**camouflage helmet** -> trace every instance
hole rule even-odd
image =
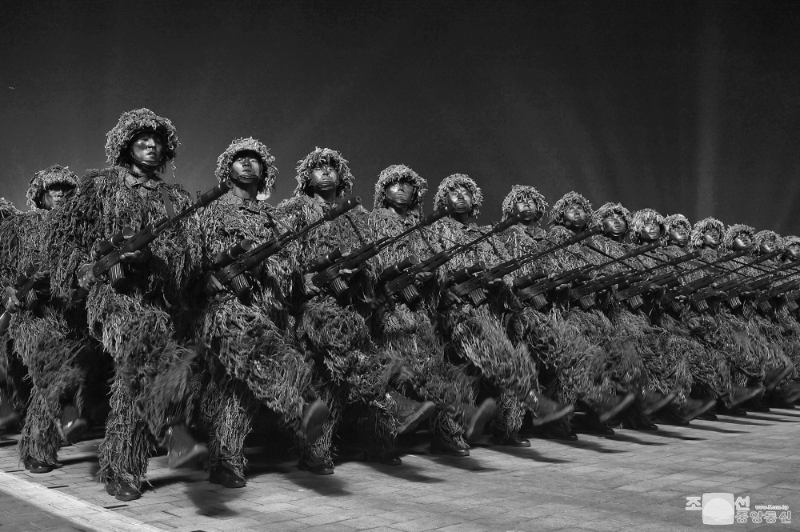
[[[472,196],[472,208],[469,214],[470,218],[477,216],[483,200],[483,195],[481,190],[473,179],[467,175],[457,173],[444,178],[438,187],[433,200],[435,210],[439,210],[447,206],[448,201],[447,198],[448,192],[454,190],[460,186],[465,188]]]
[[[398,182],[405,181],[411,184],[414,189],[412,200],[408,206],[409,210],[422,210],[422,202],[427,191],[427,181],[416,173],[413,169],[402,164],[389,166],[381,172],[375,185],[373,209],[383,208],[386,197],[386,188],[391,185]]]
[[[653,223],[657,223],[660,227],[662,240],[666,232],[665,218],[661,214],[654,210],[649,208],[644,208],[632,214],[630,225],[630,231],[631,237],[634,242],[639,243],[641,240],[640,234],[646,225]]]
[[[704,233],[711,229],[716,229],[722,238],[725,230],[724,225],[719,219],[711,217],[707,217],[695,223],[690,233],[689,243],[693,247],[702,247]]]
[[[107,139],[105,150],[108,164],[123,164],[127,159],[129,146],[133,138],[141,132],[152,131],[158,133],[162,138],[164,145],[164,155],[163,164],[176,158],[176,151],[179,144],[176,129],[168,119],[158,116],[149,109],[141,108],[122,113],[116,126],[107,133]]]
[[[591,203],[582,195],[574,191],[572,191],[567,193],[554,204],[549,214],[551,225],[564,225],[566,212],[571,205],[576,205],[581,207],[590,217],[593,211]]]
[[[351,192],[354,182],[354,178],[348,165],[348,161],[344,158],[340,152],[327,148],[321,148],[317,147],[303,159],[298,162],[296,179],[298,183],[293,192],[293,196],[308,195],[308,188],[311,181],[311,175],[314,169],[323,163],[328,164],[337,171],[339,180],[336,191],[336,197],[341,197]]]
[[[509,217],[515,214],[515,208],[517,203],[528,202],[532,202],[535,206],[535,210],[538,214],[540,219],[544,215],[549,205],[542,194],[534,186],[518,185],[513,185],[511,190],[504,199],[502,203],[502,220],[506,220]]]
[[[63,167],[59,165],[53,165],[45,169],[35,173],[31,180],[26,194],[27,200],[27,204],[31,209],[44,208],[41,203],[42,195],[54,185],[66,185],[75,188],[78,186],[78,177],[67,167]]]
[[[273,187],[277,176],[278,170],[274,165],[275,157],[271,155],[267,146],[252,137],[234,139],[226,150],[218,156],[215,174],[219,182],[226,181],[231,178],[231,167],[236,154],[241,152],[248,151],[256,153],[263,164],[262,177],[259,182],[258,189],[259,198],[266,199]]]
[[[722,248],[728,250],[732,250],[736,238],[742,235],[748,236],[752,240],[756,230],[751,226],[740,224],[733,224],[727,228],[721,240]]]

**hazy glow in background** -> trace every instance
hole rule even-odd
[[[800,2],[783,2],[445,2],[432,9],[423,2],[341,2],[302,0],[281,6],[268,2],[4,1],[0,27],[0,161],[0,193],[23,209],[26,186],[35,171],[58,162],[79,173],[104,165],[105,135],[123,111],[145,106],[174,121],[181,141],[175,178],[193,192],[211,187],[216,158],[234,137],[253,135],[272,148],[280,171],[274,202],[293,191],[295,162],[318,145],[338,149],[349,159],[357,180],[356,191],[371,208],[372,188],[379,171],[391,164],[405,163],[429,180],[432,190],[444,176],[457,172],[471,174],[485,190],[481,221],[499,219],[500,202],[513,183],[534,184],[552,203],[570,189],[584,193],[595,205],[618,200],[632,210],[650,206],[665,214],[681,211],[693,220],[712,214],[727,223],[742,223],[800,235],[800,220],[795,214],[800,168],[800,63],[797,59]]]

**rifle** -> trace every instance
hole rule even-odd
[[[790,280],[772,289],[758,297],[756,301],[758,308],[765,313],[769,312],[772,308],[772,305],[768,301],[781,296],[785,293],[797,289],[800,285],[800,279],[793,279],[795,280]],[[789,303],[787,299],[785,303]]]
[[[692,300],[699,312],[703,312],[708,309],[708,304],[706,300],[713,298],[719,298],[719,301],[727,301],[732,308],[736,308],[741,305],[741,300],[739,296],[744,292],[752,289],[748,283],[761,278],[773,272],[769,272],[755,277],[749,277],[743,274],[738,274],[744,279],[729,280],[715,287],[708,287],[693,295]],[[728,272],[729,273],[735,273],[744,268],[750,266],[754,266],[760,263],[780,255],[783,251],[778,251],[760,256],[748,263],[744,263],[734,260],[732,261],[742,265]]]
[[[589,284],[570,291],[570,302],[579,301],[583,310],[587,310],[595,304],[594,294],[607,289],[623,281],[627,272],[617,272],[600,278],[595,280]],[[656,241],[633,250],[622,256],[617,258],[606,264],[607,265],[617,262],[622,262],[627,259],[646,253],[661,246],[660,242]],[[635,275],[639,276],[647,272],[648,270],[638,271]],[[639,277],[635,282],[642,279]]]
[[[673,311],[678,312],[682,308],[682,303],[676,299],[680,297],[688,297],[697,291],[709,286],[713,283],[722,275],[732,272],[730,271],[720,273],[716,272],[705,276],[680,287],[676,287],[664,294],[661,300],[662,304],[670,304]],[[703,261],[702,265],[681,275],[693,273],[742,256],[750,252],[747,250],[741,250],[729,254],[710,263]]]
[[[678,277],[674,272],[665,272],[650,279],[640,282],[620,291],[616,292],[613,297],[618,301],[622,302],[627,300],[630,307],[635,310],[642,306],[644,302],[642,298],[643,293],[655,287],[662,287],[671,288],[680,284]],[[665,266],[676,266],[682,263],[696,258],[701,255],[701,251],[696,251],[665,261],[661,264],[648,269],[641,273],[646,273]]]
[[[16,290],[14,295],[24,308],[33,309],[38,300],[34,287],[41,279],[41,275],[37,275],[39,270],[31,264],[24,274],[19,275],[14,284]],[[6,308],[0,317],[0,337],[8,330],[13,312]]]
[[[121,258],[123,254],[145,250],[157,238],[176,223],[223,196],[229,190],[230,186],[226,180],[199,197],[195,203],[179,214],[174,216],[169,216],[154,225],[150,224],[139,231],[134,233],[131,227],[125,227],[121,232],[114,235],[108,240],[99,242],[95,255],[96,259],[91,268],[92,273],[98,279],[107,274],[112,287],[117,288],[125,277],[122,268]],[[85,298],[89,292],[79,287],[73,297],[73,301],[79,301]],[[166,207],[171,210],[171,205]]]
[[[590,274],[594,271],[638,255],[656,248],[660,246],[660,243],[654,243],[642,247],[629,253],[617,258],[613,258],[607,262],[602,264],[596,265],[591,264],[561,273],[551,279],[540,281],[524,289],[518,289],[516,295],[521,302],[531,301],[531,304],[538,310],[546,306],[547,300],[544,294],[551,291],[563,284],[568,284],[576,281],[591,280]],[[592,290],[586,293],[593,293]]]
[[[561,243],[542,251],[533,252],[521,257],[515,258],[497,265],[489,270],[485,270],[462,281],[451,289],[454,295],[462,298],[467,296],[473,306],[479,306],[487,301],[487,297],[485,287],[494,280],[501,279],[506,275],[510,274],[528,264],[534,262],[555,251],[580,242],[594,235],[602,232],[602,227],[596,227],[574,235]],[[534,282],[547,276],[545,272],[539,270],[527,276],[521,284],[528,283],[527,287]]]
[[[288,231],[255,247],[251,240],[244,239],[227,250],[218,254],[215,259],[216,271],[209,274],[209,279],[206,283],[206,291],[213,295],[217,290],[210,278],[216,279],[220,285],[230,287],[236,295],[242,302],[246,302],[252,284],[246,273],[280,251],[289,243],[297,239],[326,222],[331,221],[361,204],[361,198],[357,196],[347,200],[340,205],[329,210],[321,218],[297,231]]]
[[[451,209],[446,207],[430,214],[424,218],[417,224],[412,227],[393,237],[385,236],[354,251],[345,256],[343,250],[339,248],[319,258],[313,262],[308,271],[314,274],[310,280],[316,287],[323,290],[329,289],[337,299],[349,289],[348,284],[342,277],[342,270],[354,270],[389,246],[415,231],[433,223],[449,214]],[[306,293],[307,298],[312,294]]]
[[[381,287],[382,301],[386,302],[400,299],[409,306],[413,305],[421,298],[417,282],[417,276],[423,273],[431,273],[459,254],[475,246],[481,242],[519,222],[519,215],[514,215],[499,223],[486,233],[465,244],[459,244],[428,257],[425,261],[415,263],[401,270],[402,274],[389,278]],[[451,273],[446,283],[446,287],[466,280],[476,272],[486,268],[480,263]],[[448,301],[443,307],[448,307],[456,301]],[[404,263],[390,267],[396,268]]]

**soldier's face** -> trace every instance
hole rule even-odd
[[[688,242],[688,231],[685,227],[677,226],[679,227],[674,227],[669,230],[669,235],[670,243],[677,246],[682,247],[686,246]]]
[[[786,250],[786,253],[790,260],[797,261],[800,257],[800,244],[790,244]]]
[[[776,245],[774,241],[770,240],[766,240],[760,244],[759,249],[762,254],[766,254],[771,253],[776,250]]]
[[[74,189],[71,185],[63,184],[54,184],[43,193],[41,203],[44,209],[51,210],[64,202]]]
[[[473,205],[473,197],[469,190],[462,186],[456,186],[456,187],[448,191],[447,200],[451,211],[457,214],[469,213],[472,209]]]
[[[615,213],[611,213],[603,219],[602,223],[604,235],[614,238],[618,238],[624,235],[627,230],[627,224],[621,215]]]
[[[331,165],[327,163],[322,163],[313,169],[311,176],[311,182],[312,188],[321,191],[326,191],[335,190],[339,182],[339,178],[337,170]]]
[[[521,221],[524,225],[531,225],[539,221],[543,214],[538,210],[535,202],[531,200],[517,202],[515,205],[515,212],[520,215]]]
[[[134,162],[139,166],[152,168],[156,168],[161,165],[164,154],[164,141],[158,133],[150,131],[138,133],[133,139],[130,146],[130,155]]]
[[[659,240],[661,236],[661,226],[656,222],[650,222],[645,225],[640,232],[641,241],[652,242]]]
[[[573,204],[566,208],[564,215],[564,226],[569,229],[576,231],[584,228],[587,224],[588,215],[584,208],[576,204]]]
[[[734,238],[733,247],[735,251],[738,251],[748,249],[752,247],[752,238],[747,233],[741,233]]]
[[[249,183],[258,182],[261,178],[263,170],[263,165],[259,156],[254,151],[244,151],[236,154],[231,164],[232,176],[234,180],[245,183]]]
[[[408,207],[412,202],[414,195],[414,187],[409,181],[400,181],[391,184],[386,187],[385,190],[386,201],[389,205],[397,207]]]
[[[719,243],[720,235],[718,230],[712,228],[706,231],[703,236],[703,244],[708,247],[714,249],[718,247]]]

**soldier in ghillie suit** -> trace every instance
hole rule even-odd
[[[148,457],[157,442],[167,447],[169,467],[183,467],[206,455],[207,449],[193,440],[186,429],[191,413],[190,366],[195,353],[175,339],[176,330],[181,330],[180,320],[189,314],[185,299],[188,289],[187,283],[196,278],[201,249],[195,232],[183,222],[168,229],[146,249],[123,254],[120,264],[124,276],[114,275],[111,283],[95,278],[91,265],[102,256],[97,243],[111,240],[128,226],[135,231],[164,220],[172,206],[181,211],[191,205],[191,198],[182,186],[165,184],[158,174],[174,158],[178,144],[177,132],[171,122],[147,109],[136,109],[122,114],[117,125],[107,134],[106,153],[110,168],[89,171],[80,184],[77,196],[67,204],[51,224],[48,250],[53,295],[57,297],[70,297],[76,276],[81,288],[88,291],[86,302],[89,330],[116,362],[105,437],[99,448],[100,478],[106,485],[107,492],[120,500],[138,499],[147,467]]]
[[[688,315],[685,307],[679,305],[680,311],[673,311],[670,305],[661,305],[666,288],[660,287],[643,294],[643,307],[653,323],[667,332],[665,350],[679,349],[685,355],[690,377],[689,390],[683,390],[665,410],[658,415],[668,422],[687,423],[691,420],[704,414],[715,405],[717,400],[730,401],[731,393],[730,371],[724,359],[715,350],[709,349],[693,337],[691,330],[692,321],[687,322]],[[651,253],[663,260],[679,259],[688,254],[687,248],[692,224],[681,214],[675,214],[664,217],[652,210],[646,209],[635,214],[633,225],[643,237],[638,238],[639,243],[660,239],[663,246]],[[698,261],[682,262],[671,268],[679,281],[688,279],[690,270],[697,268]]]
[[[746,326],[750,350],[758,355],[761,360],[759,364],[764,372],[760,379],[753,375],[744,383],[740,377],[738,384],[763,385],[766,392],[772,392],[782,380],[793,372],[793,366],[785,350],[792,350],[792,341],[787,342],[780,324],[772,320],[770,316],[762,314],[754,297],[746,297],[738,308],[730,310],[734,319],[739,318]],[[737,272],[740,277],[751,279],[767,275],[778,265],[778,261],[772,260],[761,261],[758,265],[751,265],[741,268],[742,264],[747,264],[761,255],[782,250],[782,244],[778,238],[767,239],[763,234],[759,245],[754,245],[755,229],[744,224],[734,224],[726,230],[722,243],[723,250],[729,252],[747,248],[750,253],[749,257],[726,262],[729,269],[740,268]],[[744,408],[765,411],[769,410],[758,397],[742,404]],[[719,314],[723,315],[729,310],[721,305],[722,310]]]
[[[83,373],[75,363],[81,344],[72,331],[80,326],[76,321],[80,313],[66,313],[67,302],[60,298],[48,296],[47,271],[43,263],[44,243],[50,218],[58,213],[58,209],[77,186],[77,177],[67,168],[56,164],[35,174],[30,183],[27,193],[29,211],[14,217],[0,229],[2,237],[4,270],[29,279],[35,284],[21,302],[16,296],[16,288],[7,287],[5,307],[13,316],[9,325],[10,340],[14,350],[26,365],[32,388],[27,407],[26,419],[18,445],[21,459],[32,473],[46,473],[56,466],[58,450],[62,443],[75,441],[87,426],[72,403],[83,383]]]
[[[428,401],[437,408],[431,424],[433,435],[430,452],[455,456],[469,456],[469,447],[466,442],[472,435],[480,435],[486,422],[493,416],[495,408],[494,400],[488,397],[476,409],[473,382],[462,366],[453,364],[446,358],[442,341],[435,329],[434,312],[435,296],[437,289],[432,272],[418,274],[417,283],[421,296],[420,301],[410,308],[406,304],[387,302],[374,313],[372,323],[373,337],[389,360],[397,360],[404,369],[397,384],[404,395]],[[422,217],[422,204],[427,188],[427,181],[406,165],[394,165],[382,170],[375,185],[374,206],[369,218],[370,228],[376,238],[394,237],[418,224]],[[393,243],[379,255],[379,269],[383,271],[401,263],[410,256],[423,260],[435,253],[423,228]],[[397,402],[402,403],[404,399],[394,396]]]
[[[209,443],[210,481],[231,488],[243,487],[246,461],[243,451],[244,441],[261,406],[276,412],[293,433],[313,444],[330,412],[323,402],[314,399],[311,387],[311,369],[294,346],[289,334],[291,320],[284,295],[292,271],[285,255],[274,255],[248,274],[251,287],[240,293],[230,286],[222,286],[214,275],[208,276],[210,297],[202,304],[202,315],[198,321],[198,345],[206,347],[209,382],[203,387],[201,414],[210,435]],[[230,181],[231,192],[202,211],[199,216],[203,246],[203,268],[209,272],[219,269],[218,259],[246,238],[257,245],[276,237],[285,230],[272,216],[273,207],[266,202],[277,175],[274,158],[264,144],[252,138],[237,139],[219,156],[215,175],[220,182]]]
[[[776,308],[775,317],[783,329],[787,340],[791,345],[786,354],[791,358],[794,369],[792,374],[786,376],[784,381],[780,383],[773,394],[769,398],[771,404],[778,407],[792,405],[800,401],[800,339],[800,324],[797,319],[797,300],[800,295],[800,290],[796,289],[784,294],[772,301]],[[785,251],[780,261],[784,264],[790,263],[795,264],[800,260],[800,237],[794,236],[780,237]],[[799,269],[791,269],[785,279],[795,281],[800,278]],[[758,243],[762,234],[767,231],[763,231],[756,234],[755,240]],[[763,242],[768,242],[768,238],[763,238]]]
[[[26,372],[20,360],[13,352],[13,347],[9,342],[6,331],[0,335],[0,432],[16,424],[21,418],[20,413],[24,408],[26,401],[21,392],[24,388],[23,381]],[[8,234],[6,230],[2,228],[2,224],[9,223],[9,219],[22,213],[9,201],[4,198],[0,197],[0,233]],[[0,287],[8,287],[14,283],[13,273],[8,267],[7,260],[2,260],[0,272]],[[2,297],[0,312],[5,312],[5,297]]]
[[[571,429],[571,420],[577,398],[584,394],[576,389],[577,379],[572,375],[578,372],[578,361],[591,356],[596,351],[577,329],[566,324],[559,311],[541,312],[527,304],[516,309],[509,309],[504,320],[508,325],[510,338],[517,344],[527,345],[537,365],[539,380],[544,392],[537,395],[539,406],[532,420],[535,427],[540,427],[540,434],[545,437],[571,441],[577,440],[577,436]],[[538,272],[546,273],[550,264],[547,250],[552,244],[546,240],[546,232],[539,226],[539,222],[547,211],[548,205],[543,195],[533,186],[514,185],[502,203],[502,222],[516,214],[522,214],[520,221],[500,234],[498,238],[503,241],[510,256],[520,258],[532,253],[546,253],[543,257],[525,265],[510,275],[516,280]]]
[[[576,398],[587,413],[581,426],[583,430],[609,435],[615,433],[606,423],[628,408],[634,400],[633,390],[642,377],[642,365],[631,342],[616,341],[617,330],[610,320],[596,305],[585,311],[569,304],[569,287],[565,286],[548,295],[548,299],[561,315],[565,326],[578,331],[583,338],[579,340],[579,349],[569,357],[575,357],[574,383],[564,382],[558,383],[567,390],[562,400],[566,400],[574,395],[569,391],[574,389]],[[585,197],[574,191],[566,194],[555,203],[550,212],[551,227],[546,238],[549,243],[561,244],[571,237],[588,229],[594,213],[591,204]],[[548,255],[548,269],[553,272],[574,271],[578,269],[596,266],[608,262],[608,258],[587,247],[589,243],[600,244],[609,238],[594,236]],[[562,330],[568,339],[574,339],[577,333],[564,330],[562,324]],[[582,343],[584,338],[588,346]]]
[[[390,375],[385,365],[377,362],[375,346],[371,341],[367,324],[375,279],[375,268],[371,260],[354,270],[343,271],[340,279],[351,287],[337,297],[324,288],[313,285],[309,269],[315,260],[341,248],[348,253],[370,243],[373,239],[368,226],[366,210],[359,206],[287,246],[288,256],[294,260],[293,300],[295,305],[297,339],[306,352],[313,369],[315,390],[331,410],[331,417],[325,424],[322,436],[313,444],[306,442],[301,449],[300,469],[325,475],[334,473],[333,454],[334,437],[347,432],[359,435],[370,459],[397,466],[401,460],[394,455],[394,444],[398,431],[397,403],[387,392]],[[298,163],[296,180],[298,184],[292,197],[278,205],[277,216],[286,221],[292,229],[299,229],[322,218],[342,198],[351,191],[354,179],[347,162],[339,152],[326,148],[317,148]],[[343,421],[354,424],[354,431],[338,431]]]
[[[494,440],[496,444],[525,447],[531,444],[518,436],[526,410],[537,411],[537,372],[535,364],[524,344],[513,345],[501,320],[509,305],[513,303],[513,295],[503,279],[497,279],[488,289],[490,302],[477,308],[465,302],[457,302],[441,311],[440,326],[447,345],[448,355],[456,364],[467,364],[480,386],[478,397],[498,397],[498,411],[493,423]],[[439,209],[449,206],[451,215],[436,222],[429,232],[437,237],[434,244],[437,252],[458,245],[467,244],[492,228],[480,227],[471,220],[478,214],[483,198],[481,190],[468,175],[455,174],[443,179],[434,198],[434,208]],[[498,264],[509,259],[504,244],[491,237],[457,255],[439,270],[439,281],[445,285],[449,273],[472,266],[480,262],[488,266]]]
[[[722,305],[714,305],[709,312],[699,312],[696,306],[687,305],[685,310],[687,322],[693,335],[710,350],[714,350],[726,360],[731,373],[731,395],[720,399],[717,404],[718,411],[729,414],[740,414],[744,412],[736,406],[762,394],[763,369],[760,362],[764,356],[763,345],[750,340],[753,329],[749,329],[742,318],[731,313],[729,309]],[[725,248],[719,249],[726,232],[722,222],[712,217],[707,217],[695,223],[689,237],[690,249],[702,251],[701,260],[710,264],[724,255]],[[728,236],[729,246],[726,250],[742,249],[751,245],[750,237],[743,241],[732,232]],[[742,262],[736,261],[720,265],[723,272],[742,267]],[[727,275],[734,279],[744,279],[740,270]],[[706,272],[698,271],[686,280],[691,281],[703,276]]]

